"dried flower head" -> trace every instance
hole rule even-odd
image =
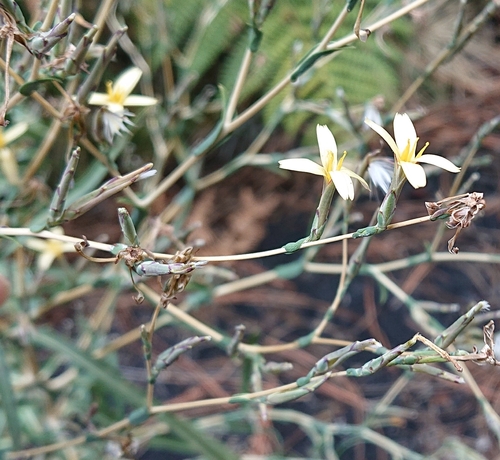
[[[452,197],[436,202],[425,202],[428,213],[432,221],[444,217],[448,217],[446,224],[447,228],[452,229],[456,229],[455,235],[448,241],[448,249],[450,253],[458,254],[459,248],[454,246],[456,238],[462,229],[468,227],[471,223],[472,219],[476,216],[478,212],[485,208],[485,201],[483,197],[483,193],[477,192],[474,192]]]
[[[162,298],[165,307],[167,306],[170,299],[174,298],[177,293],[183,292],[192,277],[192,272],[188,273],[171,275],[165,286]],[[172,259],[167,262],[169,263],[175,263],[188,264],[192,262],[193,254],[193,247],[187,247],[181,251],[178,251]]]
[[[473,353],[478,356],[472,361],[479,365],[488,364],[495,366],[499,366],[500,364],[495,355],[495,336],[494,332],[495,328],[494,320],[490,320],[483,328],[484,343],[485,343],[481,350],[477,351],[477,347],[473,346]]]

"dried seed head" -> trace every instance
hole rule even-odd
[[[446,224],[448,228],[452,229],[460,227],[465,228],[469,226],[472,220],[478,212],[485,208],[485,201],[483,197],[483,193],[473,192],[458,201],[453,205],[450,216]]]
[[[436,202],[426,202],[425,204],[428,212],[432,220],[445,217],[449,217],[446,223],[447,228],[456,230],[455,234],[448,242],[448,249],[450,253],[458,254],[459,249],[453,245],[461,229],[468,227],[471,223],[472,219],[476,216],[478,212],[485,208],[485,201],[481,192],[473,192],[449,198]]]
[[[134,269],[136,265],[137,265],[144,261],[144,260],[152,258],[152,254],[148,251],[141,248],[137,246],[128,246],[116,255],[115,262],[116,265],[120,260],[123,260],[126,266],[131,269]]]
[[[176,294],[181,292],[185,289],[191,278],[192,273],[187,273],[185,274],[175,274],[170,277],[165,286],[163,295],[165,303],[165,307],[168,303],[168,300],[174,298]],[[192,262],[193,254],[193,247],[187,247],[181,251],[178,251],[172,259],[167,262],[169,263],[177,263],[188,264]]]

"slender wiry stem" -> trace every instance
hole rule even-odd
[[[479,30],[481,26],[499,6],[497,1],[491,0],[481,12],[462,32],[457,39],[455,39],[431,61],[423,72],[407,89],[390,111],[394,113],[399,111],[404,105],[415,93],[420,87],[444,62],[448,60],[467,43],[474,34]]]
[[[32,236],[41,238],[73,243],[81,243],[83,238],[77,238],[66,235],[62,235],[46,231],[36,233],[26,228],[16,228],[0,227],[0,236]],[[285,248],[281,247],[275,249],[261,252],[224,256],[208,256],[194,257],[193,260],[205,260],[211,262],[218,262],[240,260],[247,260],[272,256],[286,253]],[[346,234],[304,243],[301,247],[301,249],[309,247],[332,243],[352,238],[353,233]],[[431,220],[430,216],[425,216],[397,223],[391,224],[387,227],[387,231],[391,230],[417,224]],[[89,247],[109,252],[113,251],[114,245],[88,240]],[[153,253],[154,257],[158,259],[168,259],[173,257],[173,254],[157,253]]]
[[[317,48],[317,51],[322,51],[327,47],[328,43],[334,35],[338,30],[348,14],[347,5],[341,10],[341,12],[331,27],[325,35],[320,43]]]
[[[62,127],[62,122],[58,119],[54,119],[44,140],[42,144],[28,166],[22,180],[26,185],[33,177],[39,169],[43,161],[46,157],[57,138]]]
[[[227,126],[231,121],[235,112],[240,94],[246,79],[250,66],[252,60],[253,54],[249,48],[247,48],[244,55],[238,75],[232,92],[229,100],[223,124]]]
[[[137,199],[135,205],[141,208],[145,208],[149,206],[161,195],[177,182],[200,158],[196,156],[191,156],[176,168],[162,181],[158,185],[151,193],[142,199]]]
[[[291,82],[290,78],[293,72],[291,72],[273,88],[251,106],[234,119],[233,121],[224,127],[220,136],[222,138],[239,127],[255,115],[264,107]],[[394,13],[366,27],[372,32],[407,14],[416,8],[428,2],[430,0],[417,0],[412,3],[400,9]],[[353,33],[342,39],[329,44],[324,48],[333,50],[338,49],[359,39]],[[331,29],[326,36],[329,42]]]
[[[37,92],[32,92],[30,97],[37,101],[52,117],[57,119],[61,118],[61,114],[45,99]],[[9,75],[14,78],[15,82],[20,86],[25,85],[25,80],[16,72],[12,68],[8,67]],[[26,97],[20,94],[21,93],[16,93],[10,100],[8,105],[8,109],[10,109],[16,105],[22,100]],[[7,69],[7,63],[0,57],[0,66],[3,70]]]
[[[430,1],[431,0],[415,0],[415,1],[403,7],[391,14],[365,27],[372,32],[381,28],[392,22],[397,19],[404,16],[419,7]],[[338,49],[349,44],[354,42],[358,40],[358,38],[354,32],[341,39],[337,41],[331,43],[325,48],[330,50]]]
[[[100,38],[101,35],[104,30],[104,26],[109,15],[117,0],[106,0],[101,3],[98,11],[94,19],[94,23],[98,28],[97,32],[93,38],[93,43],[96,44]]]
[[[342,240],[342,269],[338,287],[337,288],[335,297],[332,303],[328,309],[322,320],[314,330],[312,336],[317,337],[321,336],[321,335],[338,308],[343,298],[344,292],[344,288],[346,280],[347,269],[348,255],[348,244],[347,240]]]
[[[151,356],[146,361],[148,381],[147,387],[146,404],[149,410],[153,406],[154,389],[154,383],[151,382],[152,375]],[[162,308],[162,304],[161,299],[157,303],[151,320],[147,328],[147,339],[150,345],[152,343],[153,337],[156,326],[157,319]]]

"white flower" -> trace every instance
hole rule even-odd
[[[91,105],[97,105],[104,106],[111,112],[119,114],[123,114],[125,110],[124,107],[131,106],[149,106],[157,104],[157,99],[151,97],[139,95],[130,95],[133,90],[142,76],[142,71],[136,67],[132,67],[124,72],[119,76],[114,84],[110,80],[106,84],[107,93],[101,93],[95,92],[90,95],[88,103]]]
[[[121,132],[129,132],[127,125],[133,125],[129,118],[134,115],[124,108],[128,106],[151,106],[157,104],[157,99],[148,96],[136,95],[131,95],[132,91],[137,84],[142,75],[142,71],[136,67],[132,67],[124,72],[119,76],[114,84],[110,80],[106,84],[107,93],[101,93],[95,92],[90,95],[88,103],[91,105],[98,105],[102,107],[96,115],[95,120],[95,126],[98,137],[102,137],[110,143],[115,135]]]
[[[21,122],[4,131],[0,127],[0,164],[2,171],[10,184],[18,184],[20,180],[19,176],[17,160],[15,153],[9,148],[7,146],[26,132],[28,128],[28,123]]]
[[[347,152],[343,153],[342,157],[338,160],[337,153],[337,147],[335,139],[328,127],[323,125],[317,125],[317,135],[321,161],[321,165],[311,160],[304,158],[279,160],[280,168],[323,176],[326,183],[333,181],[336,189],[342,198],[345,200],[354,198],[354,188],[351,176],[360,181],[363,186],[369,190],[369,187],[365,180],[352,171],[342,166],[345,157]]]
[[[61,257],[63,253],[70,252],[76,252],[74,244],[54,239],[28,238],[25,243],[25,246],[40,253],[40,254],[37,260],[37,266],[40,271],[43,272],[49,269],[55,259]],[[62,227],[54,227],[51,232],[60,235],[64,234]]]
[[[102,107],[95,115],[93,119],[93,127],[97,140],[104,140],[111,144],[115,135],[122,133],[120,132],[131,133],[127,126],[128,125],[133,126],[133,122],[128,118],[134,116],[134,114],[125,110],[121,113],[113,112],[106,107]]]
[[[454,173],[458,173],[461,170],[450,161],[443,157],[431,154],[422,155],[430,143],[426,143],[422,149],[416,154],[416,150],[418,139],[415,129],[412,122],[407,114],[402,114],[396,113],[394,120],[394,140],[384,128],[370,120],[365,119],[365,123],[381,136],[386,141],[393,151],[397,162],[401,167],[409,183],[415,188],[424,187],[426,184],[426,177],[424,169],[419,163],[425,163],[430,164]]]

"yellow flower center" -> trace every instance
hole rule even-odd
[[[0,130],[0,148],[1,148],[5,147],[6,143],[5,145],[5,139],[3,135],[2,130]]]
[[[410,140],[408,140],[405,149],[401,152],[400,153],[400,161],[408,162],[412,162],[414,158],[414,148],[412,149],[410,144]]]
[[[337,164],[337,166],[336,170],[339,171],[341,170],[343,163],[344,160],[347,154],[347,151],[344,151],[342,156],[339,160]]]
[[[113,87],[113,82],[111,81],[107,81],[106,84],[106,90],[109,98],[109,102],[117,104],[122,105],[126,97],[126,95],[119,91],[116,91]]]
[[[46,253],[52,254],[53,256],[57,258],[61,256],[64,252],[64,246],[62,242],[57,240],[49,239],[48,239],[46,243],[46,247],[43,252]]]
[[[417,159],[422,155],[429,145],[429,142],[426,142],[426,143],[418,153],[415,157]]]
[[[328,157],[326,168],[327,175],[329,178],[329,174],[328,173],[333,170],[333,166],[334,158],[333,152],[329,151],[328,152]]]

